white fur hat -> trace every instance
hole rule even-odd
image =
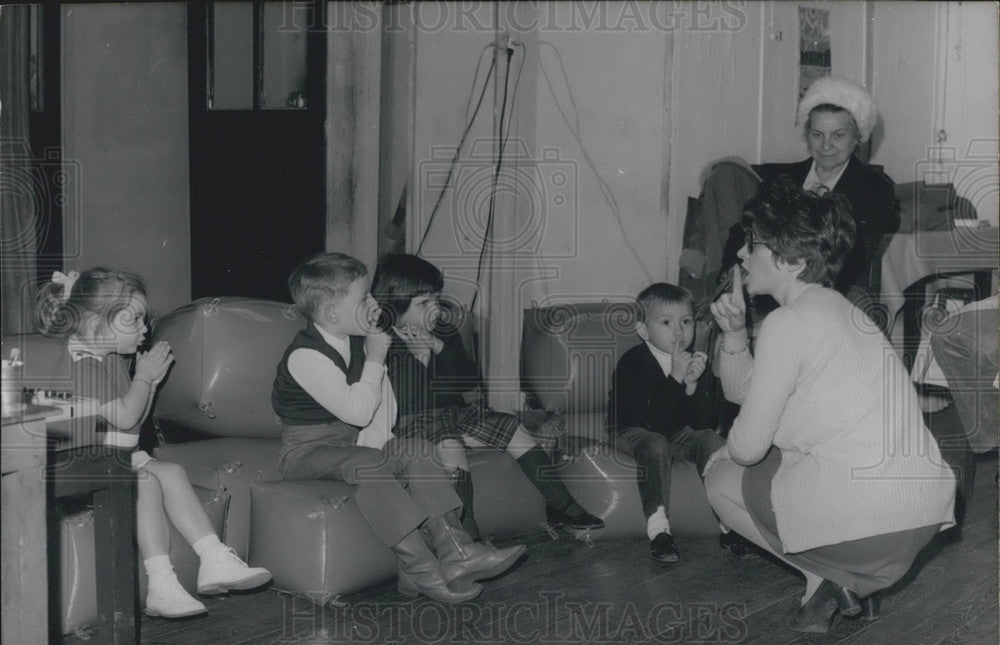
[[[797,117],[797,124],[803,124],[807,121],[811,110],[820,104],[831,104],[842,108],[851,114],[859,130],[860,142],[867,141],[878,119],[877,108],[869,92],[864,88],[842,77],[826,76],[817,79],[811,84],[800,102]]]

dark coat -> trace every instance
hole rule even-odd
[[[439,354],[433,354],[425,367],[409,350],[405,341],[391,331],[392,339],[386,361],[386,369],[396,398],[400,419],[426,410],[466,404],[464,394],[481,386],[478,366],[466,350],[459,335],[453,334],[442,337],[443,347]]]
[[[608,407],[608,428],[612,431],[635,427],[641,427],[649,431],[658,433],[670,439],[685,427],[690,427],[695,430],[718,427],[718,405],[711,368],[707,367],[699,380],[695,393],[688,397],[685,385],[666,375],[647,345],[643,343],[626,351],[619,360],[613,375]]]
[[[832,191],[845,195],[851,204],[856,226],[856,244],[848,256],[835,286],[844,294],[853,285],[861,286],[871,293],[877,293],[879,289],[879,261],[883,249],[882,242],[883,236],[894,233],[900,228],[900,208],[894,192],[893,181],[878,169],[868,166],[852,155],[841,177]],[[802,185],[814,161],[810,158],[800,162],[765,164],[753,167],[765,183],[785,174],[797,185]],[[736,262],[736,254],[744,243],[744,232],[738,223],[731,228],[725,251],[723,266],[728,267]]]

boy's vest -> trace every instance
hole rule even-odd
[[[364,337],[350,335],[350,368],[345,362],[340,353],[326,342],[311,322],[306,329],[300,330],[285,352],[278,366],[271,397],[274,410],[284,424],[291,425],[315,425],[339,421],[337,417],[317,402],[297,383],[288,370],[288,360],[292,352],[301,348],[316,350],[332,361],[339,369],[345,373],[348,386],[359,382],[365,364]]]

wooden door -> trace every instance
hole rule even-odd
[[[287,276],[303,257],[323,250],[325,229],[325,31],[298,24],[280,13],[287,3],[246,2],[242,3],[191,3],[189,13],[192,297],[219,296],[246,296],[288,301]],[[268,65],[289,67],[292,72],[268,72]],[[305,61],[286,63],[299,54]]]

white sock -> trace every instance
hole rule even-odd
[[[200,558],[208,551],[221,543],[216,534],[212,533],[197,540],[192,546],[193,549]]]
[[[654,539],[659,533],[670,533],[670,526],[666,515],[664,506],[659,506],[655,512],[647,519],[647,534],[650,540]]]
[[[173,568],[168,555],[164,555],[154,556],[143,561],[143,565],[146,571],[148,577],[152,578],[158,576],[166,576],[173,572]]]

